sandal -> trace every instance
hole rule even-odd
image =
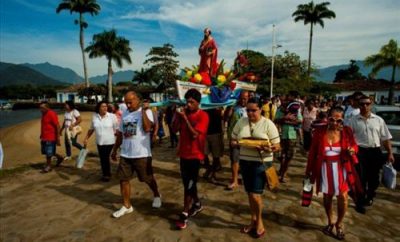
[[[262,230],[264,231],[258,232],[255,228],[253,236],[255,238],[260,238],[264,236],[266,232],[266,229]]]
[[[250,225],[243,226],[240,230],[241,233],[248,234],[252,233],[253,231],[256,232],[255,229],[256,231],[255,225],[256,221],[252,221]]]
[[[238,184],[236,183],[231,183],[225,188],[228,190],[233,190],[238,187]]]
[[[245,226],[240,229],[240,233],[248,234],[254,231],[255,229],[254,227],[250,226]]]
[[[342,225],[335,225],[336,229],[336,238],[339,240],[344,240],[345,236],[344,231]]]
[[[326,226],[322,229],[322,232],[327,235],[333,235],[333,232],[334,224],[330,224]]]

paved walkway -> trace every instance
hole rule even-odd
[[[190,221],[188,228],[182,231],[175,230],[173,221],[182,208],[183,194],[179,171],[178,161],[174,151],[165,145],[154,149],[154,170],[163,198],[163,207],[157,210],[151,208],[152,194],[146,186],[135,179],[132,183],[132,201],[135,211],[118,219],[111,218],[111,213],[121,206],[118,180],[114,177],[110,183],[101,183],[98,158],[94,156],[90,157],[82,170],[73,169],[73,162],[68,162],[48,174],[40,174],[36,168],[16,175],[5,177],[0,180],[0,241],[159,241],[254,241],[254,239],[239,232],[241,226],[248,223],[250,218],[247,197],[242,187],[234,191],[225,191],[224,186],[228,183],[230,175],[228,156],[223,158],[223,169],[218,175],[218,184],[212,184],[201,179],[198,190],[206,209]],[[301,184],[305,166],[305,158],[298,152],[289,169],[290,182],[281,186],[279,192],[273,193],[267,191],[264,195],[264,209],[263,216],[268,234],[259,241],[338,241],[321,233],[322,227],[326,224],[326,220],[321,197],[314,197],[310,208],[300,207],[300,198]],[[346,240],[354,242],[360,241],[383,242],[400,241],[400,190],[390,191],[380,186],[374,206],[368,209],[366,216],[354,212],[354,204],[350,201],[350,207],[345,219]],[[113,164],[114,171],[117,164]]]

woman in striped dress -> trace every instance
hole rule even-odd
[[[355,154],[357,151],[357,147],[351,128],[343,126],[343,109],[339,107],[335,107],[329,112],[328,125],[316,129],[313,135],[306,171],[306,176],[310,178],[312,183],[316,182],[317,193],[322,192],[324,195],[323,199],[325,209],[328,219],[328,225],[323,230],[324,234],[333,235],[333,228],[336,231],[335,236],[340,240],[344,239],[343,223],[343,219],[347,209],[348,201],[348,193],[349,189],[354,190],[356,180],[353,167],[358,162]],[[336,195],[338,202],[337,201],[338,208],[337,221],[333,224],[333,218],[332,199]]]

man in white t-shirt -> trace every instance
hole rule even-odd
[[[152,112],[149,108],[148,103],[144,103],[142,108],[140,105],[140,100],[136,93],[130,90],[125,96],[125,103],[127,106],[127,110],[123,113],[121,123],[118,131],[117,132],[117,139],[112,152],[111,156],[113,160],[116,160],[116,153],[119,147],[121,147],[120,156],[120,161],[118,169],[118,173],[120,180],[121,193],[123,197],[123,205],[120,209],[113,213],[113,217],[117,218],[129,213],[133,212],[130,200],[130,181],[133,177],[133,173],[136,172],[140,181],[148,184],[154,195],[153,208],[161,208],[161,196],[158,190],[157,184],[153,175],[151,154],[150,133],[151,127],[154,122]]]

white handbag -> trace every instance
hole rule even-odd
[[[383,185],[388,188],[391,189],[395,189],[396,187],[396,179],[397,171],[393,168],[392,163],[388,162],[383,166],[382,181]]]
[[[82,148],[80,151],[78,158],[77,157],[76,167],[80,169],[83,167],[86,157],[88,153],[88,150],[86,148]]]

